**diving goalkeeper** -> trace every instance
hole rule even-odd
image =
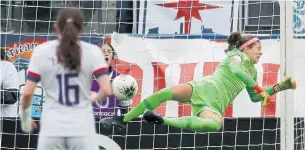
[[[165,88],[151,95],[126,114],[115,118],[105,118],[100,122],[105,126],[113,126],[124,127],[127,122],[143,114],[143,119],[153,124],[162,124],[193,131],[208,132],[218,131],[221,129],[223,122],[223,117],[222,115],[226,108],[232,103],[235,98],[242,90],[246,88],[252,102],[261,102],[263,107],[268,106],[268,99],[273,95],[284,90],[296,88],[296,83],[293,78],[289,77],[271,87],[268,87],[264,89],[258,85],[256,80],[257,76],[257,71],[254,65],[258,62],[262,54],[261,49],[261,43],[259,39],[253,36],[245,35],[242,36],[240,33],[232,33],[228,39],[229,48],[226,50],[227,56],[217,67],[213,75],[205,77],[201,80],[176,85],[170,88]],[[164,117],[151,111],[167,100],[173,100],[185,103],[190,103],[192,107],[192,116],[188,116],[173,118]]]

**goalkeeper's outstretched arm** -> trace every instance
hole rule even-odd
[[[265,88],[264,91],[265,92],[269,95],[271,96],[275,94],[284,90],[291,89],[295,89],[296,87],[296,83],[294,79],[290,77],[288,77],[282,81],[270,87]],[[258,102],[262,101],[262,97],[252,88],[246,87],[248,88],[246,88],[252,102]]]
[[[249,69],[244,67],[240,56],[232,56],[229,60],[229,64],[228,62],[229,68],[234,75],[246,85],[247,89],[247,90],[250,95],[251,100],[254,102],[263,101],[262,106],[265,107],[267,106],[267,102],[270,96],[269,95],[268,90],[266,91],[261,87],[257,84],[256,79],[253,79],[253,77],[247,74],[245,70]],[[249,61],[248,63],[250,63]],[[254,67],[253,69],[255,69]]]
[[[242,63],[241,57],[236,55],[237,56],[232,56],[229,60],[229,61],[228,65],[231,72],[241,81],[247,86],[245,87],[249,87],[255,91],[259,94],[263,93],[264,91],[251,76],[247,74],[245,70],[248,68],[244,68],[243,64]]]
[[[256,83],[256,81],[249,75],[244,71],[244,68],[242,62],[241,57],[236,55],[237,56],[233,56],[229,59],[229,63],[228,63],[230,71],[240,80],[248,87],[254,87]]]

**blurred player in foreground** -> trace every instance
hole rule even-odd
[[[111,88],[108,75],[108,66],[104,58],[103,54],[98,46],[78,40],[81,32],[82,32],[83,16],[82,12],[77,8],[67,8],[60,11],[57,18],[57,22],[55,28],[60,39],[46,42],[36,47],[33,51],[29,66],[27,79],[23,94],[20,110],[21,127],[24,132],[31,132],[33,126],[37,126],[32,122],[31,113],[31,101],[37,84],[40,80],[42,86],[45,90],[46,96],[41,119],[41,126],[39,135],[38,150],[56,149],[61,150],[98,150],[99,147],[95,140],[96,131],[95,126],[95,121],[93,115],[92,101],[104,99],[111,94]],[[91,87],[92,75],[95,75],[101,88],[98,93],[94,98],[89,96]]]
[[[238,33],[232,33],[228,39],[229,46],[227,50],[227,56],[218,66],[213,75],[205,77],[204,79],[176,85],[169,88],[165,88],[153,94],[145,99],[128,113],[118,118],[107,118],[102,121],[106,127],[114,125],[119,127],[123,127],[129,121],[144,113],[143,118],[150,123],[159,125],[163,124],[192,131],[209,132],[218,131],[221,129],[223,122],[223,117],[222,115],[227,107],[231,104],[235,98],[242,90],[246,88],[252,101],[255,102],[261,102],[263,107],[267,106],[268,99],[273,95],[281,91],[289,89],[296,89],[296,82],[290,77],[273,86],[264,89],[257,84],[257,71],[254,65],[258,62],[262,54],[261,49],[261,43],[258,38],[251,36],[242,36]],[[174,118],[163,117],[151,111],[167,100],[175,100],[184,103],[190,103],[192,107],[192,116],[189,116]]]

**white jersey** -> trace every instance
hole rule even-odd
[[[108,67],[102,52],[98,46],[84,42],[80,42],[81,50],[81,70],[79,74],[64,69],[63,65],[59,63],[57,59],[56,50],[59,44],[59,39],[41,44],[34,49],[32,54],[28,71],[28,80],[39,82],[40,80],[45,94],[45,100],[43,107],[41,118],[41,122],[40,135],[49,136],[82,136],[95,134],[95,120],[94,120],[92,104],[89,98],[92,80],[93,75],[98,76],[108,74]]]
[[[4,89],[19,89],[18,77],[18,73],[14,64],[8,61],[5,61],[1,60],[0,63],[0,85],[4,84],[3,85]],[[0,117],[18,117],[17,112],[17,101],[15,104],[5,105],[7,104],[2,104],[0,108]],[[0,91],[0,97],[2,96]]]

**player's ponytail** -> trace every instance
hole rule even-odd
[[[82,14],[79,10],[70,8],[67,8],[60,11],[58,16],[57,23],[58,25],[61,38],[60,39],[60,43],[57,50],[57,55],[59,60],[64,66],[66,68],[72,71],[76,71],[78,72],[80,71],[81,61],[81,48],[79,44],[79,35],[82,29],[83,18]]]
[[[235,48],[238,48],[238,50],[240,46],[252,39],[256,37],[255,36],[247,35],[241,35],[241,34],[237,32],[233,32],[229,37],[227,40],[228,44],[229,44],[228,49],[225,50],[225,52],[227,52],[231,51]],[[254,43],[252,45],[251,43],[248,47],[252,48],[250,47],[252,47]]]
[[[236,32],[233,32],[229,37],[227,40],[227,41],[229,45],[227,51],[230,51],[234,49],[234,48],[238,48],[240,45],[240,41],[242,37],[240,33]]]

